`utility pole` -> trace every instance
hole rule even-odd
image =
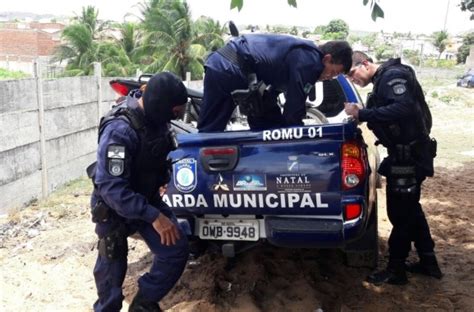
[[[419,66],[420,70],[421,70],[423,63],[423,51],[424,45],[422,41],[420,49],[420,61]]]
[[[448,15],[450,3],[450,0],[448,0],[447,4],[445,17],[443,31],[446,31],[447,29],[446,27]]]

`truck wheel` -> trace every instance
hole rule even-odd
[[[377,209],[377,201],[376,199],[369,221],[366,231],[362,237],[358,240],[354,242],[350,243],[346,246],[345,251],[346,264],[351,267],[367,267],[372,269],[376,267],[378,262],[378,232]]]

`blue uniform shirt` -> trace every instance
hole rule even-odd
[[[310,41],[284,35],[253,34],[239,37],[229,43],[246,62],[257,75],[258,79],[273,87],[278,93],[285,92],[286,101],[283,114],[283,122],[285,126],[301,125],[306,111],[305,106],[307,94],[318,79],[324,68],[322,61],[322,52]],[[246,89],[248,85],[247,78],[240,68],[226,59],[218,53],[213,53],[206,62],[206,75],[204,83],[204,101],[200,116],[198,128],[204,132],[220,131],[224,130],[235,106],[230,93],[237,89]]]
[[[414,78],[411,73],[405,66],[401,64],[399,59],[393,59],[388,61],[379,68],[374,76],[374,90],[372,95],[374,104],[372,107],[366,108],[359,111],[359,120],[385,128],[385,132],[389,135],[394,144],[407,144],[416,139],[420,139],[424,135],[420,128],[422,112],[416,96]],[[387,129],[394,124],[399,128],[399,134],[395,133]]]
[[[97,152],[97,163],[95,177],[95,184],[97,189],[92,196],[91,200],[93,206],[100,198],[120,216],[129,219],[139,219],[151,223],[159,216],[159,210],[148,202],[148,200],[141,194],[134,191],[131,184],[131,176],[133,168],[133,163],[135,155],[139,152],[140,144],[139,137],[137,133],[128,122],[120,118],[116,118],[106,124],[99,139],[99,144]],[[109,172],[108,155],[108,148],[111,146],[123,146],[125,151],[123,157],[124,162],[123,173],[116,177]],[[142,109],[138,107],[135,99],[129,97],[127,104],[130,108],[137,110],[143,115]]]
[[[380,78],[379,85],[376,96],[378,101],[381,102],[377,107],[362,109],[359,113],[359,120],[379,123],[397,121],[408,118],[416,118],[417,110],[416,98],[413,92],[413,87],[410,83],[410,77],[408,77],[406,72],[395,67],[389,70]]]

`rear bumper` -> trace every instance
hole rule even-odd
[[[254,215],[231,215],[225,218],[229,220],[236,219],[252,219],[258,221],[259,227],[259,239],[265,239],[275,246],[295,248],[342,248],[347,244],[360,238],[364,233],[367,226],[368,216],[368,211],[366,202],[362,196],[353,196],[342,197],[341,205],[349,203],[360,203],[362,206],[362,213],[358,218],[348,221],[344,221],[343,215],[331,216],[322,216],[281,215],[277,216],[269,215],[260,216],[257,220]],[[192,216],[178,218],[180,226],[185,233],[190,236],[199,236],[199,230],[197,224],[196,217]],[[205,215],[204,218],[223,218],[223,215]]]
[[[267,217],[265,220],[265,229],[266,239],[273,245],[284,247],[307,248],[312,248],[317,247],[322,248],[326,247],[331,248],[338,247],[344,244],[344,228],[342,220],[328,220],[284,217]]]

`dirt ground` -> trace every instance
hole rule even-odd
[[[311,250],[279,249],[266,245],[259,246],[240,255],[231,263],[218,254],[208,253],[194,261],[190,261],[182,277],[173,290],[160,304],[169,311],[374,311],[474,311],[474,143],[474,90],[456,88],[454,79],[444,79],[425,72],[422,82],[428,98],[434,119],[432,135],[438,139],[438,156],[435,160],[436,175],[423,184],[422,202],[435,242],[440,265],[445,275],[442,280],[413,275],[409,275],[410,283],[405,286],[373,286],[363,281],[370,270],[345,266],[341,253],[333,250]],[[0,311],[90,311],[96,296],[92,270],[97,252],[93,225],[90,221],[88,203],[90,192],[89,180],[81,179],[56,192],[46,200],[37,202],[0,219]],[[128,304],[136,291],[136,280],[151,265],[151,257],[143,241],[129,239],[129,268],[124,285],[125,298],[123,311],[127,310]],[[380,267],[386,264],[387,238],[391,227],[385,214],[384,193],[383,188],[379,194]]]

